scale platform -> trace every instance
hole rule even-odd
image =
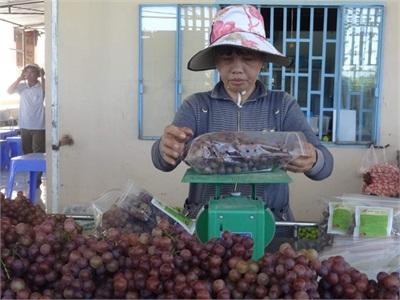
[[[218,183],[222,184],[237,183],[257,184],[266,183],[289,183],[293,181],[287,174],[287,172],[281,169],[276,169],[271,171],[263,172],[246,173],[234,174],[226,174],[222,175],[214,174],[215,175],[201,174],[197,173],[194,169],[190,168],[186,170],[181,182],[186,183]]]
[[[183,183],[206,183],[215,185],[215,196],[211,199],[197,218],[196,227],[196,233],[199,239],[204,242],[216,237],[220,237],[224,231],[250,236],[254,240],[253,253],[253,259],[259,259],[264,253],[265,247],[270,243],[275,234],[275,219],[273,213],[265,205],[264,201],[256,196],[256,184],[272,183],[289,183],[292,181],[285,171],[278,169],[266,172],[236,174],[214,175],[206,175],[200,174],[192,169],[188,169],[182,179]],[[233,193],[229,195],[221,195],[221,184],[234,184],[236,183],[241,184],[250,184],[252,187],[252,196],[243,196],[239,193]]]

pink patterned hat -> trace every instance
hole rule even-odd
[[[211,26],[210,45],[197,53],[188,61],[188,69],[194,71],[200,71],[204,70],[215,69],[213,47],[224,45],[246,48],[264,53],[268,62],[276,63],[280,65],[288,66],[291,60],[278,51],[266,38],[263,17],[255,6],[248,5],[242,5],[238,6],[229,6],[218,11]]]

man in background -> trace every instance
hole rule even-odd
[[[18,93],[20,96],[19,115],[18,124],[21,132],[22,148],[24,154],[41,152],[39,153],[45,153],[45,109],[44,105],[45,85],[44,70],[36,64],[30,64],[25,66],[21,74],[11,86],[7,90],[8,94]],[[40,175],[38,178],[38,185],[40,185]],[[40,81],[37,79],[40,77]]]

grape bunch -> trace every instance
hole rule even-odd
[[[45,211],[38,205],[34,205],[24,196],[22,192],[18,192],[16,198],[11,201],[5,198],[4,194],[0,193],[1,216],[9,217],[11,222],[15,224],[22,222],[28,223],[36,225],[41,223],[45,220],[46,215]]]
[[[318,275],[316,270],[319,266],[318,253],[314,250],[296,252],[288,243],[283,243],[275,254],[267,253],[260,259],[260,273],[257,275],[266,281],[266,295],[270,298],[308,299],[313,298],[319,298],[318,290]]]
[[[319,232],[318,227],[300,227],[298,230],[298,238],[301,239],[306,239],[315,240],[318,238]]]
[[[81,231],[81,227],[76,224],[74,220],[66,218],[64,215],[55,215],[51,216],[46,216],[43,222],[39,225],[35,225],[21,222],[14,225],[10,218],[1,216],[1,236],[0,240],[1,264],[1,290],[2,298],[16,298],[20,299],[46,297],[50,299],[54,298],[54,285],[59,276],[58,268],[62,265],[62,260],[65,249],[64,247],[67,240],[74,239]]]
[[[390,274],[383,272],[379,272],[377,276],[377,281],[368,278],[366,274],[359,271],[348,264],[342,256],[334,256],[321,262],[321,266],[318,272],[321,277],[319,284],[319,289],[321,298],[328,299],[384,299],[399,299],[400,277],[398,272],[394,272]]]

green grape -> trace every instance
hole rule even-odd
[[[314,240],[318,239],[318,228],[316,227],[300,227],[298,230],[298,238],[301,239],[305,239]]]

